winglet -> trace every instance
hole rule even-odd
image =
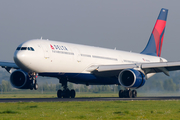
[[[168,9],[162,8],[160,12],[155,25],[150,37],[148,42],[145,48],[141,53],[141,54],[145,54],[150,55],[159,56],[160,58],[161,54],[162,47],[164,35],[166,23],[168,11]]]

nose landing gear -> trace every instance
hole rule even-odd
[[[29,85],[30,90],[34,90],[32,89],[36,90],[38,89],[37,79],[36,81],[37,74],[35,73],[30,73],[29,76],[30,81],[31,79],[30,87]]]

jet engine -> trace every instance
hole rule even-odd
[[[33,81],[29,79],[31,78],[27,75],[29,74],[21,70],[17,70],[13,72],[10,77],[10,81],[13,87],[20,89],[30,89],[30,86],[32,82]]]
[[[119,83],[123,86],[127,88],[131,88],[135,89],[140,87],[144,85],[145,83],[145,75],[140,71],[138,71],[134,69],[126,69],[122,71],[121,71],[118,77]]]

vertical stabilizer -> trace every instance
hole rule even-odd
[[[159,56],[159,57],[161,56],[161,52],[163,41],[165,29],[167,16],[168,12],[168,9],[166,9],[162,8],[160,12],[157,20],[153,30],[150,37],[148,42],[145,48],[141,53],[141,54],[145,54],[150,55]]]

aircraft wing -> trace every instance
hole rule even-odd
[[[106,75],[109,73],[109,75],[118,75],[120,71],[121,71],[125,69],[135,68],[139,68],[143,70],[145,73],[146,74],[151,73],[155,73],[162,72],[167,75],[169,76],[169,71],[180,70],[180,62],[157,62],[155,63],[142,63],[126,64],[122,64],[110,65],[106,65],[92,66],[87,69],[87,71],[89,71],[95,74],[99,74],[101,73],[102,75],[103,71]],[[114,70],[114,74],[113,72]]]
[[[6,69],[9,73],[11,73],[11,69],[19,69],[19,68],[14,62],[10,62],[0,61],[0,65],[1,67]]]

